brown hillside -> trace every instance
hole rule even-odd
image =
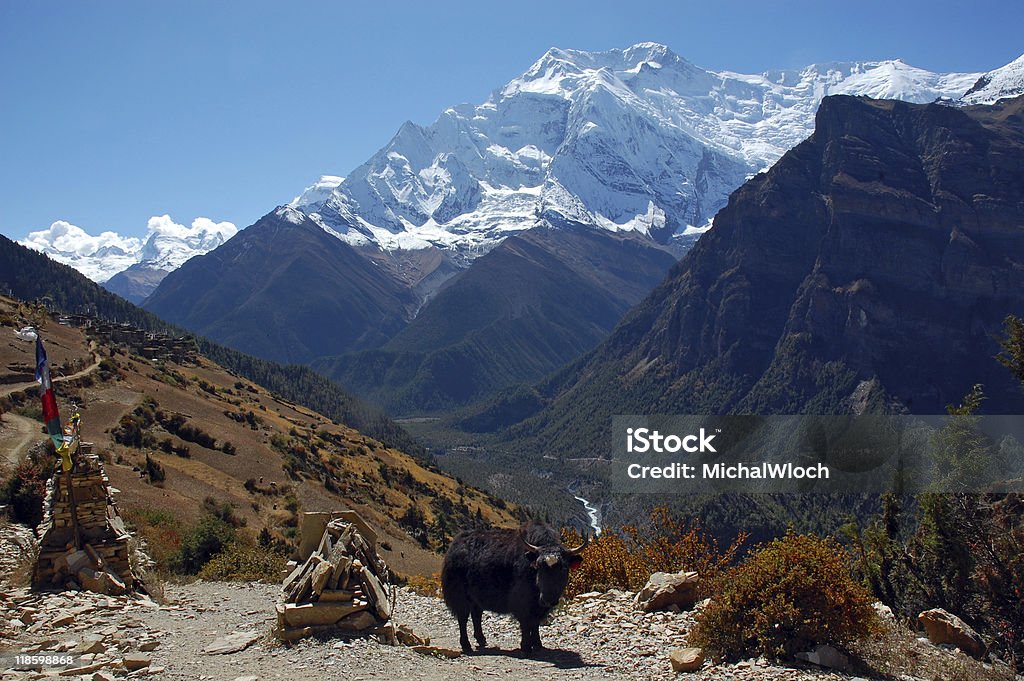
[[[278,398],[204,358],[185,364],[145,359],[124,346],[81,329],[61,325],[41,312],[0,296],[0,395],[10,412],[0,424],[0,445],[5,454],[3,466],[25,453],[17,432],[32,418],[38,424],[30,441],[43,442],[35,386],[26,384],[24,372],[34,368],[34,345],[15,338],[14,330],[33,322],[42,334],[52,366],[59,406],[65,420],[76,403],[82,412],[83,440],[93,442],[105,458],[107,471],[124,516],[143,526],[158,524],[170,514],[182,528],[200,519],[208,496],[220,506],[228,502],[253,536],[265,527],[282,540],[296,540],[296,511],[355,509],[380,530],[385,558],[399,574],[429,575],[439,570],[439,555],[422,547],[398,522],[414,505],[427,524],[442,523],[451,535],[477,515],[497,525],[515,524],[514,514],[499,501],[354,430],[307,409]],[[138,421],[157,419],[140,430],[148,440],[141,447],[126,443],[124,422],[136,414]],[[151,485],[142,472],[147,454],[163,468],[167,478]],[[164,535],[151,531],[143,533],[151,543]],[[178,539],[173,531],[165,537],[170,544]],[[188,447],[187,458],[172,452]],[[432,536],[429,548],[437,548],[438,536]],[[202,435],[214,438],[212,448]]]

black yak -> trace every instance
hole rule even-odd
[[[483,610],[511,615],[520,623],[522,654],[528,656],[541,647],[539,625],[559,601],[567,583],[570,569],[578,565],[582,559],[579,554],[587,544],[575,549],[567,549],[561,542],[553,529],[546,525],[534,522],[517,529],[492,529],[464,531],[453,540],[445,556],[441,576],[444,601],[459,623],[461,648],[466,653],[472,652],[467,632],[467,620],[472,615],[475,639],[480,649],[487,647],[481,624]]]

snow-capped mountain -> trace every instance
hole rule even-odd
[[[323,200],[324,181],[316,183],[292,203],[338,237],[354,245],[372,245],[390,251],[438,247],[462,263],[486,252],[507,235],[534,227],[542,221],[556,225],[567,219],[609,230],[639,230],[664,243],[681,236],[699,234],[743,180],[767,168],[812,132],[814,114],[821,99],[830,94],[853,94],[923,103],[942,98],[957,99],[977,82],[980,74],[935,74],[897,60],[813,65],[796,71],[772,71],[754,75],[709,71],[688,62],[661,44],[642,43],[626,49],[601,52],[551,49],[517,79],[494,92],[484,104],[450,107],[428,128],[407,121],[385,147],[354,171]]]
[[[345,178],[333,175],[323,175],[313,184],[305,189],[300,195],[295,197],[288,205],[288,206],[302,210],[314,205],[319,204],[329,198],[334,189],[338,187]]]
[[[963,97],[961,101],[967,104],[992,104],[1000,99],[1018,96],[1024,93],[1024,54],[1017,59],[1003,67],[984,74]]]
[[[167,215],[150,217],[144,238],[122,236],[110,230],[95,237],[81,228],[65,221],[56,221],[48,229],[31,232],[20,244],[44,253],[56,261],[72,266],[97,283],[105,283],[129,268],[141,266],[151,273],[166,273],[175,269],[194,256],[209,252],[231,238],[238,231],[234,224],[227,222],[216,222],[204,217],[196,218],[189,227],[176,223]]]

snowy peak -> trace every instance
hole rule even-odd
[[[982,75],[962,98],[963,102],[967,104],[992,104],[1000,99],[1014,97],[1024,94],[1024,54],[1015,60],[1000,68]]]
[[[168,215],[150,217],[147,227],[147,238],[144,245],[138,254],[140,263],[168,271],[176,269],[185,262],[195,256],[207,253],[234,236],[238,231],[234,224],[227,222],[216,222],[204,217],[195,218],[190,228],[174,223]]]
[[[288,205],[299,210],[303,210],[313,205],[322,203],[328,199],[333,191],[340,185],[344,178],[333,175],[323,175],[315,182],[304,190],[300,195],[295,197]]]
[[[841,94],[865,96],[877,99],[896,99],[913,103],[929,103],[941,98],[956,98],[968,89],[977,74],[937,74],[907,64],[900,59],[886,61],[835,65],[840,77],[830,89],[829,94]]]
[[[936,74],[896,60],[812,65],[800,70],[745,74],[711,71],[694,65],[659,43],[640,43],[627,48],[595,52],[553,48],[482,104],[450,107],[429,127],[406,122],[388,144],[336,186],[327,198],[316,183],[292,203],[333,234],[352,244],[391,250],[436,247],[463,262],[485,253],[507,236],[542,224],[582,223],[598,229],[638,231],[666,245],[699,233],[745,179],[773,165],[785,152],[810,135],[819,101],[830,94],[849,94],[921,102],[960,98],[981,74]]]
[[[503,98],[525,93],[560,96],[567,99],[575,98],[583,90],[604,86],[612,90],[624,88],[629,89],[626,84],[638,75],[665,69],[678,76],[705,76],[709,73],[694,66],[674,53],[666,46],[656,43],[640,43],[624,50],[616,49],[600,52],[588,52],[555,48],[549,50],[523,74],[498,91],[497,96]]]
[[[238,231],[234,224],[227,222],[216,222],[204,217],[195,218],[190,227],[176,223],[167,215],[150,217],[145,238],[124,237],[110,230],[97,236],[91,235],[81,228],[65,221],[56,221],[48,229],[32,232],[19,244],[44,253],[54,260],[72,266],[94,281],[101,283],[134,265],[142,264],[153,270],[172,271],[192,257],[209,252],[223,243]]]

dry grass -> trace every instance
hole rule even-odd
[[[1015,676],[1008,666],[987,664],[969,657],[958,650],[946,650],[918,640],[916,634],[899,622],[886,621],[877,635],[854,645],[851,651],[871,672],[872,677],[896,680],[908,677],[930,681],[1014,681]]]
[[[408,578],[405,586],[419,595],[428,597],[441,598],[442,594],[440,579],[439,574],[435,573],[429,577],[414,575]]]

